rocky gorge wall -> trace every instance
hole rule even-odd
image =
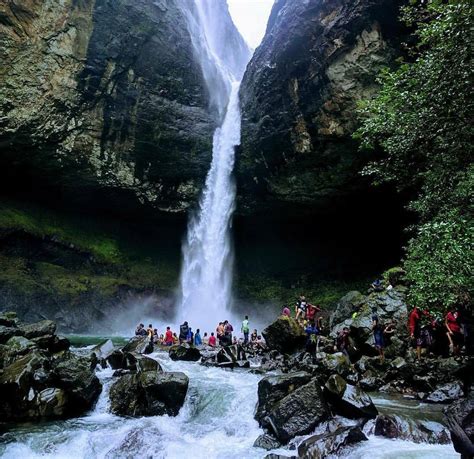
[[[242,213],[268,212],[279,208],[285,214],[297,213],[304,209],[319,213],[354,197],[354,193],[367,191],[369,184],[358,174],[366,160],[357,150],[357,144],[351,137],[357,125],[356,107],[358,102],[369,97],[377,91],[376,77],[382,68],[390,64],[397,55],[403,31],[398,23],[399,6],[404,2],[393,0],[312,0],[306,1],[276,0],[263,43],[256,51],[246,73],[241,90],[243,119],[242,144],[237,171],[241,199],[239,203]]]

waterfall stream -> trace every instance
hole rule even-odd
[[[207,177],[197,212],[190,216],[187,237],[183,246],[183,260],[181,276],[181,291],[179,311],[179,320],[186,320],[208,330],[213,330],[218,320],[223,320],[229,317],[232,298],[233,252],[230,230],[236,194],[235,184],[232,177],[235,148],[240,142],[240,132],[241,126],[239,102],[239,83],[252,54],[233,24],[228,12],[226,2],[217,7],[215,2],[208,0],[181,3],[181,7],[186,17],[196,56],[201,65],[202,71],[210,96],[210,105],[217,115],[219,126],[215,132],[213,142],[212,162]]]

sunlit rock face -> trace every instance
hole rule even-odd
[[[184,211],[196,198],[209,166],[215,116],[210,112],[208,95],[199,65],[194,57],[192,45],[182,12],[174,0],[119,0],[111,2],[104,0],[19,0],[0,5],[0,45],[2,64],[0,75],[0,133],[2,173],[8,170],[9,181],[2,177],[4,186],[20,188],[37,184],[36,189],[50,189],[64,193],[71,199],[98,205],[102,201],[109,208],[121,210],[147,206],[168,212]]]
[[[248,67],[241,90],[243,118],[242,146],[239,158],[238,175],[241,200],[239,208],[241,213],[273,211],[277,208],[292,213],[306,209],[319,210],[330,207],[357,191],[368,187],[358,173],[366,159],[357,149],[357,143],[350,137],[357,125],[356,110],[358,101],[372,96],[377,89],[376,78],[382,67],[390,64],[398,53],[395,48],[403,32],[397,22],[399,2],[392,0],[311,0],[305,1],[277,0],[271,14],[266,35]]]

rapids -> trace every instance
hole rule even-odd
[[[254,441],[263,432],[253,418],[254,410],[257,399],[257,384],[261,377],[244,370],[232,371],[206,367],[193,363],[171,361],[166,353],[160,352],[151,355],[160,362],[165,371],[183,371],[190,377],[190,385],[185,404],[177,417],[122,418],[108,413],[108,391],[113,379],[111,370],[98,370],[97,373],[105,387],[94,410],[85,416],[75,419],[43,423],[15,425],[0,437],[0,457],[7,459],[25,458],[86,459],[144,458],[163,459],[173,459],[183,457],[202,459],[225,457],[229,459],[262,459],[269,453],[261,449],[253,448]],[[368,441],[349,451],[345,457],[356,458],[386,459],[457,458],[452,446],[417,444],[404,441],[383,439],[371,436]],[[281,449],[275,453],[290,457],[294,451]],[[394,400],[393,406],[403,409],[403,403]],[[382,406],[390,405],[390,401],[384,400]]]

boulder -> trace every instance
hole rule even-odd
[[[313,379],[309,383],[298,388],[291,392],[274,406],[264,420],[264,424],[275,436],[281,443],[285,444],[293,438],[300,435],[305,435],[313,431],[317,425],[327,419],[329,415],[329,411],[323,398],[321,388],[317,379]]]
[[[267,347],[270,349],[274,349],[282,353],[290,353],[304,346],[306,340],[306,336],[302,328],[295,319],[281,315],[279,318],[263,330],[262,334],[265,339]]]
[[[217,354],[216,358],[218,363],[225,363],[230,362],[235,363],[238,361],[243,361],[247,360],[245,351],[241,345],[233,345],[229,346],[224,346]]]
[[[110,353],[106,359],[107,363],[109,364],[112,369],[116,370],[120,369],[124,369],[126,364],[125,362],[125,358],[124,354],[121,349],[115,349],[111,354]]]
[[[90,360],[84,357],[80,357],[70,353],[55,363],[54,372],[57,378],[57,387],[65,389],[68,395],[68,410],[71,415],[83,413],[91,408],[97,399],[102,389],[102,385],[97,377],[90,367]]]
[[[19,355],[23,355],[36,348],[37,348],[36,344],[32,341],[22,336],[13,336],[6,342],[6,346],[9,348],[10,352]]]
[[[343,449],[363,441],[367,441],[368,439],[359,426],[353,426],[351,427],[341,427],[336,430],[337,431],[313,436],[303,441],[298,448],[298,455],[303,458],[322,459],[332,455],[339,457],[350,457],[343,454]]]
[[[146,337],[135,337],[130,340],[122,349],[122,353],[133,352],[143,354],[150,354],[153,350],[153,344],[151,343],[149,338],[145,336]]]
[[[109,339],[99,344],[91,349],[91,352],[95,353],[98,359],[107,359],[108,356],[114,352],[115,348],[114,344],[113,344],[112,340]]]
[[[20,336],[21,332],[18,328],[1,325],[0,326],[0,344],[4,344],[5,343],[11,338],[14,336]]]
[[[369,395],[356,386],[348,384],[341,376],[334,374],[329,378],[324,387],[324,393],[327,399],[336,413],[350,419],[369,418],[375,418],[378,412]]]
[[[463,396],[463,391],[460,383],[456,381],[456,382],[449,383],[439,387],[427,397],[426,397],[425,401],[429,403],[449,403],[459,399]]]
[[[146,371],[135,374],[127,374],[123,376],[111,387],[110,392],[111,411],[116,414],[126,416],[154,416],[165,415],[176,416],[183,405],[187,392],[189,381],[188,377],[183,373],[164,373],[156,371]]]
[[[46,350],[52,353],[57,353],[69,350],[70,343],[67,338],[54,335],[43,335],[35,338],[31,338],[31,341],[36,344],[40,348]]]
[[[55,334],[56,328],[56,323],[50,320],[44,320],[39,322],[25,325],[21,326],[20,329],[22,335],[29,339],[36,338],[44,336],[51,336]]]
[[[340,323],[352,317],[353,313],[358,311],[367,300],[367,298],[358,291],[351,291],[341,298],[337,304],[334,310],[331,314],[329,323],[331,328]]]
[[[311,375],[305,372],[297,372],[288,374],[275,376],[268,376],[259,381],[258,388],[258,400],[256,408],[255,418],[260,422],[267,416],[279,401],[298,388],[308,383],[311,379]]]
[[[450,444],[449,434],[448,430],[442,425],[438,423],[429,421],[416,421],[411,419],[407,419],[394,415],[378,415],[375,421],[374,430],[374,435],[381,436],[391,439],[397,439],[411,441],[415,443],[446,444]]]
[[[171,360],[178,361],[178,360],[183,361],[191,361],[195,362],[201,359],[201,355],[199,349],[196,348],[187,344],[182,344],[180,345],[172,346],[169,350],[169,355]]]
[[[444,410],[445,420],[451,434],[451,440],[456,451],[461,454],[461,459],[466,459],[474,457],[474,392],[471,391],[466,399],[456,401]]]
[[[125,368],[134,372],[154,371],[161,372],[163,371],[158,361],[144,355],[135,353],[128,353],[124,355],[125,361]]]
[[[278,449],[281,445],[281,443],[276,439],[272,436],[267,434],[261,434],[255,441],[253,445],[253,447],[257,448],[261,448],[266,450],[269,451],[269,450]]]
[[[0,326],[11,327],[17,327],[19,323],[19,320],[17,316],[17,313],[12,311],[8,311],[10,312],[4,312],[0,314]]]
[[[57,418],[66,416],[68,413],[68,394],[62,389],[56,388],[47,388],[38,393],[36,402],[38,406],[38,410],[41,417],[46,418]]]
[[[341,375],[346,375],[350,369],[350,363],[346,356],[342,353],[338,352],[337,353],[331,354],[320,353],[321,359],[320,361],[324,368],[330,373],[336,372]]]

